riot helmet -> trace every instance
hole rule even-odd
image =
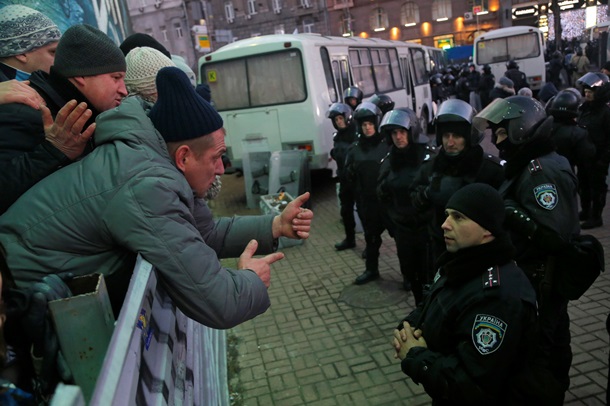
[[[452,74],[448,73],[449,74],[445,74],[442,79],[445,86],[448,86],[453,84],[455,80],[455,78]]]
[[[386,94],[375,94],[369,98],[368,101],[376,105],[382,111],[382,115],[393,109],[395,105],[394,101]]]
[[[593,88],[602,86],[604,83],[608,83],[610,81],[607,75],[600,72],[588,72],[577,80],[576,84],[582,86],[585,88]]]
[[[439,85],[441,85],[443,82],[443,75],[439,73],[437,73],[432,75],[431,75],[429,80],[430,86]]]
[[[381,110],[373,103],[369,101],[365,101],[360,104],[354,111],[354,118],[358,125],[358,131],[361,132],[363,122],[368,121],[373,123],[375,128],[376,132],[378,131],[380,122],[382,115]]]
[[[442,102],[439,107],[435,118],[436,134],[436,143],[438,146],[442,145],[442,140],[443,134],[449,132],[457,134],[461,136],[465,139],[465,144],[467,147],[480,144],[481,138],[481,134],[472,127],[472,120],[476,112],[470,104],[460,99],[449,99]]]
[[[550,103],[547,113],[551,115],[556,119],[572,119],[578,116],[578,108],[580,104],[580,96],[569,90],[562,90],[548,102]]]
[[[353,121],[353,111],[349,105],[342,103],[333,103],[329,108],[326,114],[327,117],[331,119],[333,126],[336,130],[343,130],[340,128],[338,128],[335,122],[335,117],[339,116],[339,115],[344,117],[346,128],[352,125]]]
[[[473,118],[473,125],[478,131],[482,132],[489,128],[493,129],[502,124],[507,132],[508,140],[514,145],[518,145],[526,143],[533,138],[537,128],[547,117],[544,107],[541,102],[533,98],[525,96],[511,96],[504,99],[499,98],[494,100]]]
[[[362,101],[363,97],[363,93],[358,87],[354,86],[350,86],[344,90],[343,97],[344,103],[351,106],[348,99],[352,98],[356,99],[357,102],[356,106],[360,104]]]
[[[390,145],[393,143],[391,134],[393,129],[400,128],[404,128],[408,133],[408,138],[409,144],[413,144],[419,142],[420,130],[420,126],[418,118],[414,111],[408,108],[399,108],[390,111],[384,115],[379,128],[380,133],[384,136]]]
[[[484,73],[489,74],[491,73],[491,66],[489,64],[485,64],[482,69]]]
[[[507,69],[518,69],[518,65],[515,60],[512,59],[508,61],[506,65]]]

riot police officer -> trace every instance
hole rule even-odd
[[[474,118],[474,124],[480,131],[491,127],[492,140],[500,152],[500,156],[507,160],[505,167],[506,179],[500,190],[507,207],[507,226],[512,232],[512,239],[517,249],[516,262],[526,272],[536,291],[539,305],[539,324],[538,351],[561,386],[561,398],[569,386],[569,371],[572,358],[567,300],[557,290],[557,285],[553,283],[553,277],[558,271],[558,257],[565,249],[567,242],[580,232],[578,217],[578,206],[576,196],[578,183],[567,159],[556,153],[551,137],[553,119],[547,117],[542,104],[533,98],[522,96],[512,96],[505,99],[497,99]]]
[[[344,103],[350,106],[354,111],[358,105],[362,102],[363,96],[363,92],[356,86],[350,86],[344,90],[343,97]]]
[[[355,199],[354,190],[351,184],[347,179],[345,168],[345,162],[348,149],[357,139],[356,127],[353,117],[352,109],[347,104],[341,103],[333,103],[330,107],[327,113],[327,117],[331,119],[333,125],[336,130],[333,136],[333,141],[334,145],[331,151],[331,157],[337,162],[337,175],[339,182],[339,190],[340,212],[345,231],[345,239],[335,245],[335,249],[339,251],[355,247],[355,226],[354,209]]]
[[[603,226],[602,213],[606,203],[607,188],[606,179],[610,163],[610,107],[606,104],[610,99],[610,81],[605,74],[598,72],[589,72],[578,79],[577,84],[583,87],[585,99],[580,108],[580,115],[578,119],[578,124],[586,129],[591,140],[596,148],[596,153],[589,166],[579,173],[581,205],[582,209],[580,216],[583,230]]]
[[[464,186],[474,182],[485,183],[497,188],[501,185],[504,179],[502,166],[499,159],[485,153],[479,144],[482,138],[480,133],[473,130],[471,125],[475,112],[471,105],[459,99],[450,99],[442,103],[439,108],[436,119],[436,144],[442,146],[435,157],[422,166],[412,186],[412,202],[421,211],[432,210],[432,216],[429,225],[429,233],[432,239],[432,253],[435,260],[445,249],[445,243],[441,226],[445,218],[445,206],[451,195]]]
[[[356,278],[355,284],[363,284],[379,278],[378,260],[380,247],[382,243],[381,233],[389,226],[389,220],[381,208],[376,194],[377,180],[382,159],[386,156],[389,150],[388,144],[384,142],[382,137],[378,130],[381,119],[381,110],[373,103],[365,101],[356,108],[354,115],[359,133],[357,142],[349,149],[346,160],[346,166],[347,174],[355,189],[358,214],[363,224],[366,246],[366,267],[364,273]]]
[[[391,97],[385,94],[375,94],[369,98],[368,101],[376,105],[381,111],[382,117],[388,112],[394,108],[395,104]]]
[[[412,204],[409,194],[409,188],[417,172],[424,161],[430,158],[431,150],[426,144],[420,142],[421,132],[417,116],[414,111],[408,108],[400,108],[388,112],[383,118],[380,128],[381,133],[391,147],[388,155],[382,162],[378,181],[377,194],[384,210],[388,212],[394,226],[394,234],[404,289],[412,291],[416,305],[422,302],[423,294],[423,285],[429,282],[427,278],[427,248],[426,227],[429,219],[423,214],[419,213]]]
[[[529,87],[527,81],[526,74],[519,70],[518,65],[515,60],[511,60],[507,62],[507,70],[504,76],[512,80],[514,87],[515,92],[518,92],[521,88],[525,87]]]

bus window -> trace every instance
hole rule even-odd
[[[306,97],[305,83],[300,52],[294,49],[268,54],[259,55],[222,62],[212,63],[204,66],[205,72],[215,71],[215,81],[208,83],[214,95],[214,101],[218,111],[279,104],[293,103],[303,101]]]
[[[341,79],[341,85],[342,93],[340,94],[343,94],[343,90],[350,86],[349,75],[349,69],[348,65],[347,60],[343,59],[340,61]]]
[[[424,84],[428,82],[428,73],[426,67],[425,57],[423,49],[410,49],[411,59],[413,66],[414,78],[415,85],[420,85]]]
[[[363,92],[364,96],[369,96],[375,93],[375,86],[369,53],[368,49],[351,49],[349,52],[354,84]]]
[[[374,75],[376,80],[377,86],[377,91],[382,92],[386,92],[394,89],[392,77],[387,49],[371,49],[371,53],[373,65]]]
[[[320,47],[320,53],[328,90],[331,102],[338,102],[338,97],[337,92],[333,78],[333,74],[329,55],[328,50],[324,47]]]
[[[398,89],[403,87],[403,83],[402,76],[400,73],[400,66],[399,66],[397,50],[392,48],[389,52],[390,65],[394,82],[394,87]]]
[[[481,40],[477,45],[477,64],[482,65],[508,61],[512,59],[517,60],[537,57],[541,54],[540,43],[537,33],[533,32],[514,36],[485,40]]]

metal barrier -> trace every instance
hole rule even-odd
[[[128,292],[104,360],[90,404],[95,405],[229,405],[226,354],[226,331],[208,328],[186,317],[173,303],[157,280],[156,274],[151,264],[138,257]],[[58,388],[51,405],[81,405],[65,385]],[[69,392],[71,398],[62,398]]]

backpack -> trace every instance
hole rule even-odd
[[[605,268],[604,248],[597,238],[591,235],[584,234],[573,237],[568,248],[558,258],[554,275],[555,289],[565,298],[571,300],[575,300],[580,298],[594,282],[600,274]]]

